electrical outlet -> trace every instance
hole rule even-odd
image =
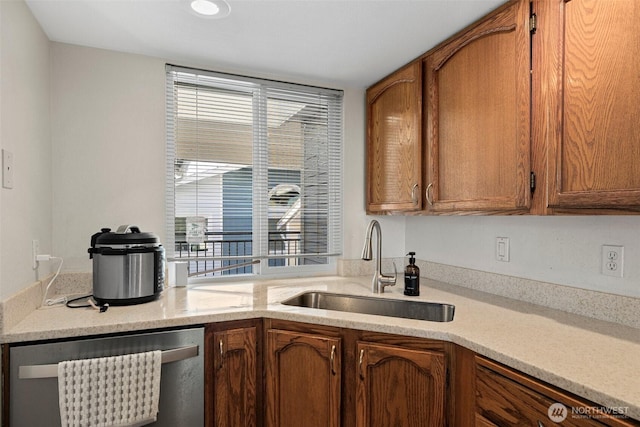
[[[37,269],[38,265],[37,256],[39,253],[39,240],[35,239],[33,240],[32,241],[32,266],[34,270]]]
[[[614,277],[623,277],[624,257],[624,246],[606,245],[602,245],[601,264],[602,274]]]
[[[506,262],[510,262],[510,246],[508,237],[496,237],[496,260]]]

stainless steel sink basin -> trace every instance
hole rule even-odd
[[[420,301],[402,300],[331,293],[315,291],[309,291],[281,302],[286,305],[320,309],[386,316],[411,319],[444,322],[453,321],[455,306],[450,304]]]

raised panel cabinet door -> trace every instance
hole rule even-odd
[[[549,151],[549,206],[555,208],[640,208],[640,98],[640,47],[637,24],[640,19],[640,0],[610,1],[586,0],[547,0],[539,2],[540,28],[543,36],[541,54],[546,74],[542,77],[551,84],[541,87],[541,99],[547,110],[542,112],[542,117],[547,118],[542,127],[548,129]]]
[[[446,425],[445,414],[446,374],[444,353],[424,350],[416,350],[393,346],[362,342],[357,343],[356,423],[358,427],[392,426],[415,427],[433,427]]]
[[[328,337],[297,332],[269,329],[266,338],[266,426],[279,427],[336,427],[340,425],[341,407],[341,347],[339,338]]]
[[[483,357],[477,356],[475,380],[476,384],[476,425],[480,426],[495,425],[503,427],[514,426],[528,426],[539,427],[560,425],[571,427],[592,427],[603,426],[628,427],[640,424],[626,417],[617,415],[614,408],[607,408],[582,399],[567,392],[548,385],[543,382]]]
[[[422,206],[421,186],[422,180],[422,82],[421,63],[415,62],[388,77],[367,90],[367,211],[372,212],[421,210]]]
[[[503,426],[549,426],[556,425],[550,417],[559,417],[555,420],[566,418],[560,424],[568,426],[601,426],[604,425],[594,420],[571,417],[570,408],[558,406],[558,402],[497,374],[479,366],[477,373],[477,398],[479,419],[484,421],[488,420],[496,425]]]
[[[427,150],[427,210],[434,212],[459,213],[482,212],[486,213],[527,212],[531,203],[530,179],[531,163],[530,119],[531,115],[530,40],[529,22],[530,10],[529,1],[520,0],[500,9],[425,57],[425,105]]]
[[[213,416],[215,427],[228,427],[245,426],[249,427],[258,425],[257,420],[257,371],[256,367],[257,357],[256,327],[250,327],[217,332],[213,334],[214,403]]]

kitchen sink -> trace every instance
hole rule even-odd
[[[332,293],[313,291],[308,291],[281,302],[286,305],[346,312],[368,314],[429,321],[448,322],[453,320],[455,307],[454,305],[443,303],[403,300]]]

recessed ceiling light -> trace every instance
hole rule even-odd
[[[190,0],[190,6],[193,11],[200,16],[210,18],[222,18],[227,16],[230,12],[230,7],[225,0]]]

